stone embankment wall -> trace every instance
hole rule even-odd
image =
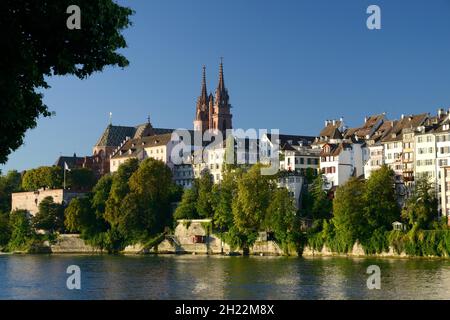
[[[57,239],[55,244],[49,244],[50,250],[53,253],[101,253],[102,251],[96,248],[86,244],[84,240],[80,238],[80,236],[76,234],[63,234],[65,235],[60,235]]]
[[[369,255],[365,254],[364,250],[361,244],[355,243],[353,247],[351,252],[345,254],[339,253],[334,252],[325,246],[319,251],[307,246],[304,249],[302,255],[307,257],[312,256],[337,256],[360,257],[365,257],[369,256],[378,257],[409,257],[403,252],[399,255],[391,246],[388,252],[383,252],[379,254],[375,254]]]

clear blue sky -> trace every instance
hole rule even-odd
[[[208,89],[214,89],[217,83],[219,57],[224,56],[225,79],[233,106],[234,127],[249,128],[279,128],[283,133],[317,135],[325,120],[344,116],[345,122],[352,126],[361,124],[365,115],[387,112],[389,118],[397,118],[402,114],[427,112],[435,113],[438,107],[450,108],[450,0],[419,1],[343,0],[264,1],[260,0],[198,0],[194,1],[176,0],[142,0],[126,1],[118,1],[133,8],[136,12],[132,18],[134,25],[124,32],[129,46],[123,52],[131,62],[127,69],[109,68],[82,81],[72,77],[50,78],[51,89],[45,91],[45,101],[56,116],[39,120],[37,128],[27,132],[24,146],[11,155],[8,163],[0,169],[4,172],[10,169],[22,170],[42,165],[52,165],[59,155],[90,155],[93,146],[108,123],[109,111],[113,112],[113,124],[133,125],[145,122],[149,114],[155,127],[191,128],[195,110],[195,101],[200,92],[201,66],[206,64]],[[366,28],[366,8],[371,4],[380,5],[382,12],[382,30],[371,31]]]

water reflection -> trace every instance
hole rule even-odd
[[[175,255],[161,256],[129,256],[37,255],[9,256],[0,256],[0,299],[450,299],[450,260],[404,259],[311,258],[259,257],[236,257]],[[73,264],[80,266],[82,273],[82,291],[66,289],[67,267]],[[367,276],[367,267],[374,264],[381,268],[381,290],[369,290],[366,285]]]

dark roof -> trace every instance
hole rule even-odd
[[[330,121],[327,126],[324,127],[321,131],[319,135],[321,137],[331,137],[331,136],[334,132],[335,129],[340,128],[341,124],[341,121],[335,121],[335,122],[334,126],[333,123]]]
[[[75,153],[74,156],[60,156],[53,165],[56,166],[63,168],[66,162],[70,169],[71,168],[81,166],[84,160],[84,157],[77,157]]]
[[[292,135],[279,134],[278,139],[279,137],[279,142],[280,146],[285,146],[283,145],[289,144],[293,146],[304,145],[310,145],[315,139],[316,138],[312,136]],[[271,142],[272,140],[272,134],[267,134],[267,138],[268,137]]]
[[[132,139],[127,140],[114,154],[112,158],[122,158],[135,157],[145,148],[167,145],[171,140],[172,133],[165,133],[167,134],[148,136],[140,138]]]
[[[132,138],[140,138],[146,132],[146,128],[149,124],[143,124],[135,127],[125,126],[108,125],[107,127],[98,141],[95,146],[108,147],[116,147],[120,145],[127,137]],[[174,129],[152,128],[152,133],[157,135],[160,134],[170,133],[174,131]]]
[[[394,126],[391,130],[388,135],[385,136],[382,140],[382,142],[398,141],[403,139],[403,130],[408,129],[415,129],[424,123],[428,117],[428,113],[421,113],[423,114],[405,116],[401,119],[396,122]]]

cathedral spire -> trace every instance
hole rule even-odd
[[[207,93],[206,80],[206,68],[204,64],[203,66],[202,82],[201,89],[201,94],[200,98],[202,102],[206,102],[208,97]]]
[[[221,90],[219,91],[223,91],[225,87],[224,81],[223,66],[223,57],[220,57],[221,63],[220,61],[219,74],[219,81],[218,88]]]

